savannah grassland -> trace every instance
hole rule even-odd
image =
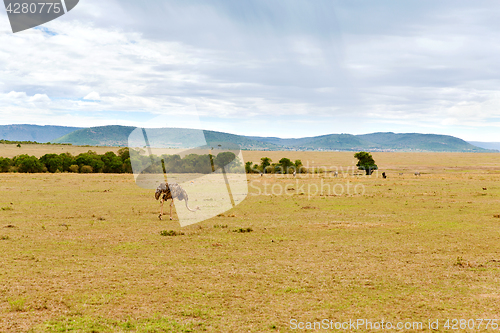
[[[255,332],[292,331],[289,320],[318,321],[326,318],[337,322],[361,318],[376,321],[423,321],[425,326],[428,319],[440,319],[441,329],[445,319],[500,318],[500,218],[495,217],[500,211],[500,154],[373,153],[377,165],[389,176],[360,177],[341,173],[354,165],[352,153],[286,152],[244,152],[245,160],[256,162],[262,157],[299,159],[314,166],[335,166],[339,168],[339,179],[326,174],[291,177],[279,175],[249,175],[250,195],[243,203],[230,211],[199,224],[180,229],[178,221],[157,220],[159,205],[152,192],[136,187],[132,174],[0,174],[0,332]],[[308,193],[308,187],[322,184],[364,185],[365,194]],[[24,147],[20,149],[33,149],[42,155],[57,146]],[[178,236],[161,236],[160,231],[177,231]],[[287,186],[287,195],[270,193]]]

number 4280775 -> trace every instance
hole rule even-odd
[[[50,14],[48,13],[53,13],[57,14],[61,12],[62,8],[60,3],[9,3],[6,9],[7,13],[12,14],[32,14],[39,13],[37,14],[45,13]]]
[[[495,330],[499,329],[498,319],[467,319],[469,320],[463,319],[449,319],[444,323],[444,328],[450,330],[462,330],[467,329],[471,330],[476,329],[491,329]]]

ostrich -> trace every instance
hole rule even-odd
[[[189,211],[194,212],[201,209],[197,206],[194,210],[188,207],[188,196],[185,190],[181,186],[176,183],[163,183],[158,186],[156,190],[155,195],[157,201],[162,195],[161,202],[161,210],[159,215],[159,219],[162,220],[163,210],[163,204],[165,200],[171,199],[170,210],[170,220],[172,220],[172,208],[175,197],[179,200],[184,200],[187,208]]]

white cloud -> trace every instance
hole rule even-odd
[[[498,126],[500,81],[500,47],[496,41],[500,28],[496,22],[499,10],[489,5],[459,1],[429,5],[413,2],[384,3],[367,1],[358,3],[322,1],[267,2],[191,1],[147,2],[89,0],[81,3],[70,13],[45,25],[55,36],[38,29],[19,34],[2,32],[9,29],[6,16],[0,14],[0,123],[24,122],[25,117],[12,118],[19,113],[46,124],[64,122],[68,125],[115,123],[129,124],[142,118],[139,114],[175,114],[180,108],[195,105],[201,116],[209,118],[211,128],[227,128],[230,121],[238,128],[234,132],[251,132],[251,123],[272,135],[299,136],[337,132],[347,132],[437,128],[444,133],[458,135],[466,128],[474,132],[479,141],[485,126]],[[314,125],[295,127],[300,122]]]
[[[82,99],[86,100],[100,100],[101,98],[99,94],[100,93],[98,93],[94,91],[95,92],[92,92],[87,95]]]

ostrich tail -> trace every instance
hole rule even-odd
[[[201,209],[198,207],[194,208],[196,209],[191,209],[188,205],[188,200],[186,197],[185,202],[185,204],[187,209],[192,212],[196,212],[196,211]]]

